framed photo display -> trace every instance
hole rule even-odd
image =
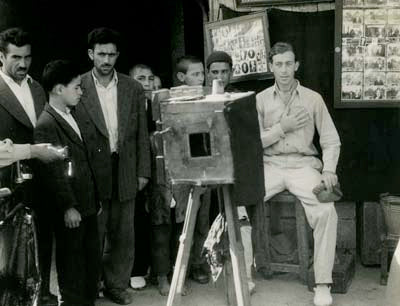
[[[340,0],[336,2],[335,65],[335,107],[342,108],[366,108],[389,107],[400,107],[400,0]]]
[[[246,80],[271,78],[272,74],[269,70],[267,62],[267,55],[270,49],[270,41],[269,39],[267,13],[264,11],[261,13],[252,14],[217,22],[206,23],[205,27],[207,47],[206,57],[212,52],[217,50],[226,52],[232,57],[233,63],[233,74],[231,82],[236,82]]]
[[[237,7],[242,7],[263,6],[284,5],[300,4],[322,2],[334,2],[334,0],[236,0],[236,3]]]

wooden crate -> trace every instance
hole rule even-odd
[[[332,275],[333,281],[331,292],[334,293],[346,293],[351,283],[354,276],[355,270],[355,254],[351,253],[344,252],[337,252],[337,256],[339,260],[334,266]],[[312,292],[315,285],[314,271],[313,266],[309,269],[308,276],[308,289]]]
[[[337,250],[345,250],[352,253],[356,253],[356,202],[339,202],[335,203],[338,219]],[[282,232],[286,233],[289,240],[296,246],[296,237],[295,214],[293,203],[273,203],[273,215],[276,208],[278,209],[277,205],[280,205],[280,220]],[[310,231],[309,239],[312,239],[312,235]],[[270,218],[267,213],[267,218]]]
[[[362,264],[367,265],[380,265],[381,243],[381,236],[384,231],[384,222],[383,218],[382,211],[378,202],[365,202],[359,205],[358,212],[358,227],[359,237],[360,255]]]

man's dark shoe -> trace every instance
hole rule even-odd
[[[39,301],[38,306],[57,306],[58,304],[58,298],[57,296],[50,293],[46,293],[48,294],[42,294],[40,297]]]
[[[131,295],[128,291],[121,289],[104,289],[103,292],[104,296],[112,301],[117,304],[123,305],[127,305],[131,303],[132,303],[133,300]]]
[[[201,284],[207,284],[209,281],[209,274],[204,271],[201,267],[192,267],[191,274],[191,278],[195,281]]]

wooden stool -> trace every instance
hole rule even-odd
[[[308,224],[306,218],[304,210],[300,201],[288,191],[283,191],[272,198],[266,203],[267,215],[269,212],[270,218],[270,222],[266,217],[266,227],[267,233],[265,240],[267,246],[266,251],[266,265],[268,272],[272,275],[273,271],[282,272],[288,272],[297,273],[304,284],[307,284],[308,278],[308,271],[310,263],[310,253],[307,232],[307,228]],[[280,228],[280,220],[281,204],[289,202],[294,203],[295,209],[298,254],[299,258],[299,264],[285,263],[278,263],[272,262],[270,249],[271,229],[275,228]],[[280,203],[273,208],[274,218],[272,218],[271,211],[271,203]]]

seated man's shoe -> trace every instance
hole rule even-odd
[[[201,284],[207,284],[209,281],[209,274],[204,271],[201,267],[192,267],[191,274],[191,278],[195,281]]]
[[[39,301],[38,306],[57,306],[58,304],[58,298],[57,296],[52,294],[49,292],[45,294],[41,294]]]
[[[328,306],[332,305],[333,300],[330,292],[331,288],[326,285],[317,285],[314,289],[315,294],[314,297],[314,305],[317,306]]]
[[[263,279],[268,280],[272,279],[273,275],[273,273],[270,269],[269,271],[266,267],[262,267],[257,270],[257,272],[261,275]]]
[[[146,282],[144,278],[145,277],[140,276],[130,277],[130,286],[135,290],[140,290],[146,287]]]
[[[117,304],[123,305],[127,305],[133,302],[131,301],[133,300],[131,295],[127,290],[121,289],[104,289],[103,292],[104,296],[112,301]]]
[[[169,293],[170,287],[167,276],[157,276],[158,285],[158,290],[161,296],[167,296]]]

